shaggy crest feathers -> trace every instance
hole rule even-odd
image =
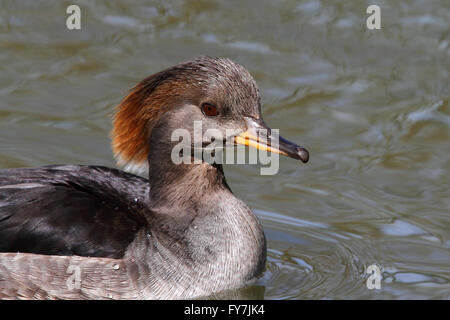
[[[180,88],[183,84],[179,82],[175,84],[173,82],[162,84],[161,82],[165,80],[162,74],[156,74],[145,79],[132,89],[130,93],[126,96],[118,106],[113,122],[113,129],[111,133],[112,141],[112,148],[116,159],[119,165],[124,167],[128,171],[141,172],[146,171],[148,151],[149,153],[148,139],[152,126],[164,112],[167,112],[170,107],[169,100],[166,98],[171,95],[175,96],[179,92]]]
[[[219,83],[225,86],[228,92],[233,92],[235,88],[231,84],[238,79],[240,84],[244,79],[246,84],[250,84],[250,94],[257,94],[258,90],[253,79],[246,69],[230,60],[225,58],[200,57],[194,60],[182,63],[157,73],[148,77],[135,86],[116,108],[116,113],[113,120],[113,130],[111,131],[112,147],[117,163],[127,171],[142,173],[148,171],[147,159],[149,152],[149,141],[150,133],[154,125],[161,116],[175,106],[177,101],[199,103],[196,100],[207,87]],[[242,96],[237,97],[243,100]]]

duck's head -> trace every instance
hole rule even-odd
[[[118,164],[131,171],[140,172],[147,170],[150,148],[172,147],[175,142],[171,142],[171,133],[177,129],[184,129],[193,134],[195,122],[201,123],[202,134],[211,128],[220,133],[224,140],[282,154],[307,163],[309,155],[307,150],[280,137],[276,137],[262,120],[259,91],[255,81],[245,68],[228,59],[222,58],[201,57],[169,68],[144,79],[126,96],[117,108],[112,133],[112,147]],[[263,128],[269,135],[258,135]],[[278,144],[273,144],[274,138],[280,139]],[[211,143],[210,138],[203,143]]]

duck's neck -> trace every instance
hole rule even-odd
[[[149,179],[151,188],[150,195],[150,202],[152,210],[161,211],[175,211],[178,209],[194,209],[201,204],[207,205],[210,202],[209,197],[217,193],[231,193],[224,176],[222,165],[212,165],[204,162],[197,164],[192,163],[190,164],[174,164],[171,159],[160,153],[158,154],[150,154],[149,161]]]
[[[266,252],[264,233],[258,220],[251,210],[231,193],[224,176],[222,166],[204,163],[196,164],[175,164],[171,161],[169,152],[162,146],[155,146],[149,156],[150,204],[149,226],[147,230],[142,230],[129,248],[127,255],[127,261],[146,261],[141,268],[150,270],[142,290],[152,297],[154,292],[162,292],[161,298],[167,298],[167,288],[177,288],[180,292],[178,298],[205,295],[218,291],[240,286],[260,273],[264,269]]]
[[[190,142],[184,141],[183,152],[187,153],[186,147],[190,149],[190,155],[183,154],[184,159],[190,159],[189,163],[179,163],[178,159],[173,159],[175,147],[181,142],[172,140],[173,127],[192,132],[190,123],[193,119],[186,120],[185,114],[190,114],[192,106],[186,105],[175,114],[166,114],[161,117],[152,129],[149,136],[148,155],[149,178],[151,190],[150,195],[150,205],[152,210],[160,212],[179,212],[208,206],[209,196],[219,193],[231,193],[225,179],[221,165],[212,165],[201,160],[202,155],[195,152]]]

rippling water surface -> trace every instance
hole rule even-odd
[[[280,172],[274,176],[260,176],[258,166],[226,165],[226,176],[235,194],[254,208],[265,228],[268,241],[268,268],[257,284],[245,292],[269,299],[406,299],[425,298],[448,299],[450,295],[450,156],[450,76],[450,4],[447,0],[437,1],[308,1],[75,1],[82,9],[82,30],[69,32],[65,26],[67,1],[0,1],[0,168],[66,163],[115,165],[109,147],[110,118],[114,107],[128,90],[145,76],[177,63],[201,55],[229,57],[248,68],[261,87],[264,120],[273,128],[279,128],[283,136],[308,148],[312,157],[306,166],[291,159],[280,159]],[[367,30],[366,9],[370,3],[381,7],[381,30]],[[382,270],[381,289],[368,290],[366,268],[374,263]]]

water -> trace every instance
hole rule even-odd
[[[283,137],[309,148],[311,161],[306,165],[283,157],[277,176],[259,176],[259,167],[252,165],[226,165],[226,176],[234,193],[255,209],[265,228],[268,241],[268,269],[250,291],[267,299],[448,299],[450,295],[450,176],[449,142],[450,134],[450,5],[448,1],[349,1],[339,4],[334,1],[197,1],[77,1],[82,11],[82,31],[68,31],[65,26],[67,1],[0,1],[0,168],[32,166],[60,163],[91,164],[114,166],[108,135],[112,110],[128,90],[145,76],[177,63],[201,55],[229,57],[248,68],[261,87],[264,119],[273,128],[279,128]],[[367,30],[365,22],[368,4],[378,4],[381,9],[381,30]],[[374,263],[382,272],[381,289],[369,290],[366,285],[369,275],[364,271]]]

